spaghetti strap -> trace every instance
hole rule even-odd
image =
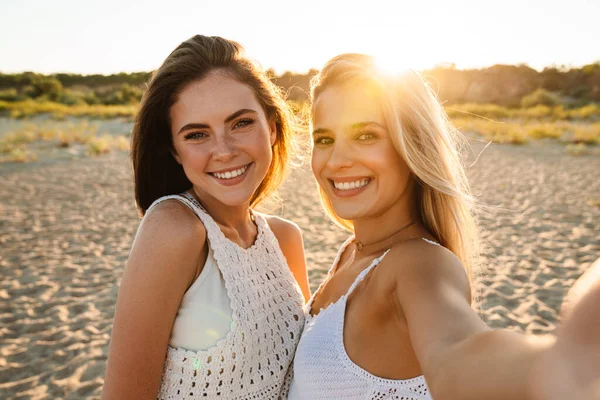
[[[187,206],[191,211],[201,219],[200,213],[207,213],[204,209],[200,207],[191,200],[188,193],[185,192],[181,194],[170,195],[164,196],[158,199],[152,203],[150,207],[146,211],[146,215],[154,208],[159,204],[167,200],[172,200],[170,199],[176,200]]]
[[[345,296],[349,297],[358,285],[369,273],[372,270],[382,261],[385,256],[389,253],[390,249],[388,249],[380,256],[374,259],[369,266],[362,271],[360,273],[350,287],[347,292]]]

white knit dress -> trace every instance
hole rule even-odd
[[[198,351],[169,347],[167,352],[161,386],[158,396],[159,399],[277,399],[286,397],[291,375],[291,365],[304,323],[302,293],[281,251],[276,238],[263,215],[253,211],[258,230],[256,241],[250,248],[245,249],[226,238],[217,224],[189,193],[173,196],[167,196],[157,200],[176,199],[186,205],[200,218],[207,232],[207,239],[224,280],[231,303],[232,315],[231,330],[210,349]]]
[[[424,376],[420,376],[410,379],[400,380],[384,379],[370,373],[353,362],[347,354],[343,340],[345,314],[347,299],[369,272],[377,266],[389,251],[377,258],[357,276],[347,293],[313,317],[310,313],[313,300],[321,288],[317,290],[305,307],[306,319],[303,334],[297,349],[294,364],[294,376],[288,396],[288,400],[335,400],[339,399],[372,400],[394,399],[399,400],[432,400]],[[341,248],[330,271],[331,274],[348,244],[352,242],[352,236]],[[437,245],[437,243],[424,239],[428,242]]]

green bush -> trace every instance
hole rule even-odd
[[[91,92],[85,95],[84,100],[88,105],[95,105],[102,104],[102,102],[100,98],[97,95],[95,91],[91,91]]]
[[[21,101],[25,99],[25,96],[19,95],[19,94],[16,89],[12,88],[8,88],[10,89],[0,90],[0,100],[13,102],[16,101]]]
[[[137,104],[141,99],[142,95],[142,91],[140,88],[127,84],[123,84],[117,89],[113,91],[108,93],[101,98],[101,103],[109,105],[118,105]]]
[[[85,97],[82,93],[69,90],[65,90],[58,93],[55,100],[57,102],[68,106],[86,104]]]
[[[538,106],[540,105],[549,107],[557,105],[560,103],[559,99],[552,93],[547,90],[541,88],[536,90],[528,95],[524,96],[521,101],[521,106],[524,108],[528,108]]]
[[[42,96],[46,96],[49,100],[56,101],[59,95],[63,91],[63,87],[61,83],[57,78],[50,76],[37,76],[31,79],[32,97],[37,98]]]

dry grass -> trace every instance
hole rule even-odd
[[[25,163],[35,161],[37,160],[37,154],[31,150],[27,149],[23,147],[14,147],[6,152],[3,151],[4,155],[0,155],[0,163]]]
[[[583,143],[579,143],[575,144],[576,143],[571,143],[566,146],[566,150],[570,155],[577,156],[581,155],[588,154],[588,150],[587,146]]]
[[[562,105],[554,106],[550,106],[540,105],[528,108],[508,108],[493,104],[469,104],[463,104],[447,106],[446,111],[451,119],[458,119],[482,117],[496,120],[503,119],[535,120],[562,121],[581,121],[596,120],[600,119],[600,105],[594,104],[590,104],[579,108],[567,109]]]
[[[68,116],[76,116],[78,117],[85,116],[93,118],[106,119],[122,117],[133,117],[137,111],[138,105],[78,105],[68,106],[63,104],[52,102],[41,102],[30,100],[15,102],[0,101],[0,111],[8,112],[12,118],[23,118],[39,114],[50,114],[55,120],[63,120]]]
[[[93,155],[107,154],[113,150],[124,151],[129,151],[129,139],[123,135],[117,136],[105,134],[101,135],[96,134],[96,127],[91,125],[85,120],[77,124],[70,123],[66,128],[56,128],[49,124],[44,124],[40,126],[33,124],[26,124],[18,130],[10,132],[0,139],[0,154],[5,155],[1,157],[1,162],[26,162],[38,160],[36,154],[28,147],[35,143],[43,142],[53,144],[60,148],[66,148],[78,145],[85,145],[87,150],[86,154]]]
[[[457,118],[452,121],[457,128],[466,133],[476,133],[491,141],[499,143],[505,143],[522,144],[532,140],[545,138],[550,139],[556,139],[568,143],[578,143],[593,144],[600,143],[600,123],[585,123],[561,121],[551,122],[530,121],[526,120],[517,122],[513,121],[500,121],[478,118]]]

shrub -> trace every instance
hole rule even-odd
[[[559,104],[559,99],[552,93],[545,89],[539,88],[533,92],[528,95],[524,96],[521,101],[521,107],[528,108],[540,105],[549,106],[554,106]]]
[[[60,81],[54,77],[50,76],[37,76],[31,79],[32,93],[32,97],[36,98],[44,95],[52,100],[56,100],[59,95],[63,90],[63,87]]]
[[[29,162],[37,160],[37,156],[34,152],[19,147],[13,149],[9,151],[7,155],[3,157],[0,157],[0,162],[4,162],[23,163]]]
[[[582,143],[578,143],[580,144],[571,144],[567,145],[566,149],[568,153],[569,154],[575,156],[583,155],[588,153],[588,150],[586,145]]]
[[[89,153],[92,155],[99,155],[109,153],[111,150],[110,144],[111,138],[106,135],[102,137],[94,137],[89,141],[88,146]]]
[[[0,90],[0,100],[13,102],[16,101],[23,100],[25,97],[18,94],[17,90],[13,88],[8,88],[10,89]]]
[[[537,123],[526,126],[527,134],[530,137],[536,139],[543,138],[547,138],[558,139],[564,134],[565,128],[559,124],[553,123]]]

